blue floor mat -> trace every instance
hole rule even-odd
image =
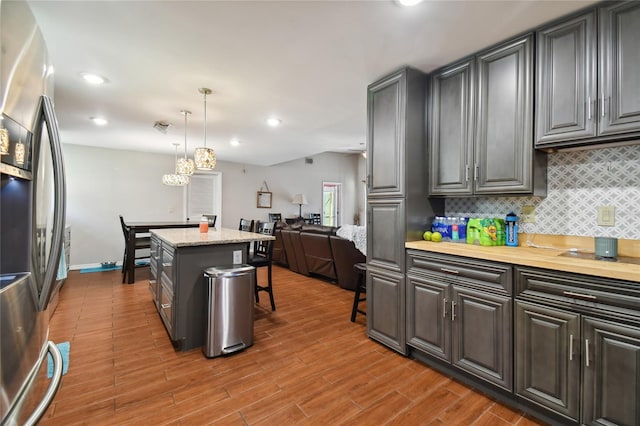
[[[56,345],[61,353],[63,361],[63,369],[62,374],[65,375],[68,370],[69,362],[70,342],[63,342]],[[47,354],[47,377],[50,378],[53,376],[53,372],[54,368],[53,361],[51,354]]]

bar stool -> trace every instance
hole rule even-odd
[[[353,306],[351,316],[351,322],[355,322],[356,314],[359,313],[366,315],[366,311],[364,311],[358,308],[359,302],[366,301],[366,272],[367,268],[366,263],[356,263],[353,267],[354,271],[357,275],[357,281],[355,290]],[[361,296],[363,292],[365,295]]]

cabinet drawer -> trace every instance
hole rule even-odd
[[[168,250],[163,247],[162,250],[162,254],[161,258],[162,264],[160,265],[162,273],[164,274],[169,281],[173,281],[173,250]]]
[[[480,289],[493,291],[507,295],[512,295],[512,265],[482,261],[463,257],[413,250],[409,250],[407,260],[407,273],[412,274],[430,274],[437,273],[449,277],[462,279],[458,283],[472,286]]]
[[[174,339],[172,330],[173,320],[173,293],[170,288],[166,287],[163,282],[160,288],[161,295],[160,296],[160,315],[173,341]]]
[[[591,312],[595,309],[605,309],[611,312],[613,306],[616,312],[623,316],[630,316],[640,319],[640,312],[638,308],[640,304],[640,285],[633,282],[601,278],[590,276],[532,268],[516,267],[515,276],[516,296],[525,299],[564,305],[574,309],[579,309],[583,312]]]

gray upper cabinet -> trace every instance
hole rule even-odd
[[[618,2],[545,27],[537,31],[536,148],[546,148],[593,144],[635,138],[640,135],[640,79],[637,71],[640,67],[640,2]]]
[[[591,12],[541,30],[537,34],[537,85],[536,108],[536,140],[538,144],[591,137],[596,136],[595,103],[597,99],[596,76],[596,12]]]
[[[599,78],[598,82],[601,93],[601,102],[599,124],[600,135],[608,135],[640,131],[640,2],[629,2],[605,7],[599,10],[600,25],[599,56]]]
[[[474,62],[472,58],[446,68],[432,75],[431,84],[431,92],[430,155],[431,170],[430,185],[430,193],[434,195],[461,194],[472,194],[472,182],[470,178],[470,168],[473,163],[473,142],[474,132],[473,128],[474,70]]]
[[[429,143],[430,151],[430,195],[509,194],[525,194],[546,195],[546,157],[541,152],[534,155],[533,140],[533,34],[528,34],[483,51],[471,58],[437,71],[432,75]]]
[[[531,193],[533,189],[533,174],[532,111],[533,105],[532,90],[533,86],[532,35],[527,35],[478,55],[477,62],[478,85],[476,134],[474,154],[475,158],[474,171],[474,192],[483,194],[518,193]]]
[[[368,96],[368,151],[368,180],[367,184],[368,196],[400,196],[404,194],[404,135],[405,125],[404,121],[407,77],[405,72],[398,72],[379,82],[375,83],[369,87]]]

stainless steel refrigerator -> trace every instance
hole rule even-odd
[[[59,386],[62,374],[62,357],[56,345],[49,340],[49,300],[61,281],[58,272],[62,249],[65,217],[65,182],[61,148],[52,99],[52,74],[43,38],[27,3],[23,1],[0,1],[0,110],[2,119],[0,125],[0,425],[27,425],[37,423],[51,402]],[[51,367],[46,357],[51,354]]]

